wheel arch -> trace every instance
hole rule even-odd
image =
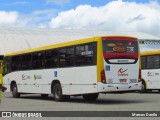
[[[59,80],[57,79],[56,79],[52,81],[51,86],[51,93],[53,93],[53,88],[57,83],[61,84]]]
[[[145,79],[143,77],[142,79],[142,84],[144,84],[147,90],[147,84]]]
[[[13,84],[16,84],[16,81],[14,80],[12,80],[10,85],[10,89],[12,92],[12,88]]]

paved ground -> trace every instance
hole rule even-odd
[[[51,96],[45,99],[41,98],[40,95],[22,95],[21,98],[13,98],[11,94],[12,93],[3,93],[3,99],[0,105],[0,111],[160,111],[160,93],[142,93],[144,94],[137,93],[117,94],[101,94],[99,97],[97,101],[87,102],[82,99],[82,97],[71,97],[71,100],[68,102],[55,102]],[[69,118],[63,118],[63,120],[69,120]],[[100,120],[103,118],[94,118]],[[129,118],[124,118],[124,120],[126,119],[127,120]],[[76,118],[77,120],[81,118]],[[112,118],[113,120],[117,118]],[[60,118],[55,118],[58,119],[62,119]],[[135,118],[130,118],[133,119]]]

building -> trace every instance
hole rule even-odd
[[[59,43],[67,41],[80,39],[90,37],[99,36],[114,35],[127,36],[131,36],[139,38],[141,43],[144,43],[144,41],[147,43],[151,41],[152,39],[152,42],[159,40],[160,40],[160,38],[150,35],[144,33],[134,32],[117,32],[105,31],[79,30],[74,30],[64,29],[66,30],[60,29],[47,29],[29,28],[15,28],[17,27],[8,28],[4,27],[6,28],[0,28],[0,52],[1,58],[5,53],[12,52],[29,49],[42,46]]]

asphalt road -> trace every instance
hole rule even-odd
[[[0,105],[0,111],[160,111],[160,93],[156,92],[154,93],[136,93],[116,94],[100,94],[98,100],[94,101],[84,101],[82,97],[71,97],[71,100],[68,102],[55,102],[52,97],[52,96],[47,97],[49,98],[41,98],[41,96],[37,94],[26,95],[22,95],[21,98],[13,98],[11,94],[12,93],[2,93],[3,97],[2,101]],[[64,118],[68,120],[70,118]],[[127,117],[123,120],[128,119]],[[56,118],[59,119],[61,118]],[[103,118],[98,118],[101,119]]]

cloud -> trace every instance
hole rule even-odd
[[[62,6],[62,5],[70,3],[70,0],[46,0],[47,5],[48,4],[50,3],[54,3],[54,4]]]
[[[37,10],[33,11],[30,13],[26,14],[20,13],[16,11],[8,11],[10,12],[4,11],[0,11],[0,26],[9,27],[32,27],[45,28],[49,28],[49,23],[52,17],[55,16],[56,16],[57,10],[53,9],[46,9],[42,10]]]
[[[53,16],[55,16],[57,12],[55,9],[46,9],[42,10],[37,10],[30,12],[32,13],[26,14],[20,14],[17,22],[18,23],[17,26],[22,27],[32,27],[45,28],[49,28],[49,22]]]
[[[18,17],[18,12],[14,11],[9,12],[5,11],[0,11],[0,23],[1,27],[3,25],[9,25],[13,24],[17,21]]]
[[[76,29],[92,29],[101,30],[122,31],[134,31],[150,33],[151,34],[160,36],[160,5],[157,1],[152,1],[148,3],[147,3],[125,2],[121,0],[116,0],[118,1],[112,1],[103,6],[98,7],[94,7],[90,5],[81,5],[73,9],[66,11],[60,12],[57,17],[52,18],[51,22],[50,23],[51,28],[55,28]]]

